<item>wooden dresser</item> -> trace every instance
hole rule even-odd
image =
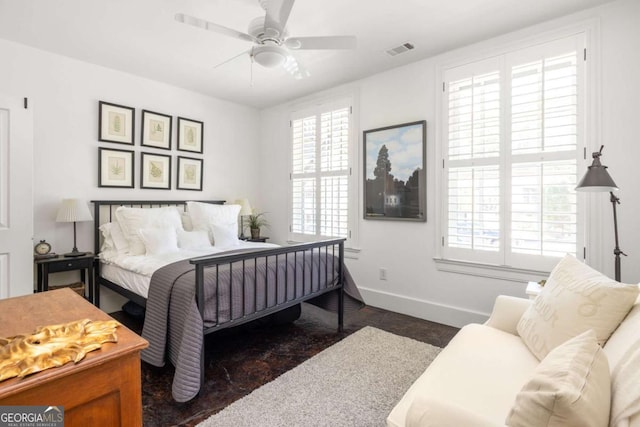
[[[14,378],[0,382],[0,405],[39,405],[64,406],[65,427],[82,426],[142,426],[140,351],[148,345],[146,341],[125,327],[120,325],[116,330],[118,343],[104,343],[102,348],[89,353],[77,364],[69,363],[61,367],[48,369],[21,379]],[[93,320],[112,320],[108,315],[95,307],[70,289],[66,288],[26,296],[0,300],[0,336],[6,337],[33,332],[39,326],[58,324],[87,318]]]

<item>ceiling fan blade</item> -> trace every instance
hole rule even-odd
[[[293,55],[289,54],[285,63],[283,64],[283,68],[293,76],[297,80],[309,77],[310,75],[309,71],[296,59]]]
[[[246,41],[255,42],[256,40],[251,35],[232,29],[198,18],[180,13],[175,15],[175,21],[200,28]]]
[[[265,33],[276,37],[283,34],[292,8],[294,4],[295,0],[266,0],[266,12],[264,28]],[[277,34],[269,33],[275,29],[279,33]]]
[[[285,41],[285,45],[290,48],[298,50],[307,49],[313,50],[328,49],[355,49],[357,45],[357,40],[355,36],[321,36],[317,37],[293,37],[289,38]]]
[[[218,64],[213,67],[214,69],[219,67],[232,61],[241,56],[245,55],[250,54],[253,48],[251,48],[247,50],[240,53]]]

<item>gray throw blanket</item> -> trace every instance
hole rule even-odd
[[[200,361],[203,343],[203,329],[282,303],[336,285],[338,260],[331,255],[319,256],[317,252],[312,257],[307,250],[303,257],[301,252],[295,256],[280,256],[278,262],[273,256],[266,260],[262,257],[258,263],[248,259],[244,272],[241,263],[205,269],[205,303],[204,322],[198,310],[195,297],[195,267],[186,260],[176,262],[157,270],[151,279],[142,336],[149,341],[149,347],[142,351],[142,360],[155,366],[165,366],[166,353],[175,368],[172,390],[173,398],[180,403],[194,398],[200,389],[201,366]],[[345,270],[345,312],[361,308],[362,299],[349,273]],[[337,311],[339,299],[334,291],[308,301],[330,310]]]

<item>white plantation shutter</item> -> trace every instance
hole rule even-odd
[[[448,206],[449,212],[448,233],[450,246],[461,248],[491,251],[499,250],[500,234],[500,217],[499,213],[500,201],[499,187],[500,175],[498,166],[484,166],[482,167],[470,167],[450,168],[448,178],[449,201]]]
[[[567,253],[576,254],[578,238],[577,231],[577,197],[574,190],[577,182],[578,98],[578,57],[575,51],[546,57],[522,64],[513,65],[511,69],[511,143],[512,159],[511,246],[514,253],[559,257]],[[531,162],[532,156],[543,161]]]
[[[444,115],[443,180],[446,204],[443,210],[443,255],[448,258],[518,267],[546,269],[567,253],[576,255],[582,242],[580,219],[575,189],[578,171],[578,157],[584,144],[580,128],[582,111],[580,97],[584,90],[582,47],[584,37],[574,36],[445,71]]]
[[[448,231],[448,242],[451,248],[459,248],[468,250],[497,252],[500,247],[500,165],[500,74],[496,69],[486,72],[479,68],[479,72],[449,83],[448,122]],[[489,62],[482,65],[492,69],[493,64]]]
[[[511,227],[512,251],[515,253],[561,257],[567,253],[576,254],[577,232],[577,207],[575,190],[576,182],[576,161],[518,163],[512,167],[512,214]]]
[[[448,148],[449,160],[474,159],[488,157],[498,157],[500,146],[500,74],[496,71],[451,82],[449,86],[449,106],[448,110],[449,124],[449,144]]]
[[[318,107],[313,114],[304,114],[300,117],[294,117],[291,122],[292,158],[291,189],[291,239],[296,240],[305,240],[304,236],[311,237],[349,237],[350,139],[350,121],[351,109],[349,103],[342,103]]]
[[[292,206],[292,232],[306,234],[316,234],[316,188],[314,175],[316,170],[316,116],[311,116],[292,121]]]

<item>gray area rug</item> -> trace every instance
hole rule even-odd
[[[304,362],[300,365],[227,407],[198,425],[200,427],[272,427],[295,426],[384,426],[388,414],[410,386],[422,373],[439,352],[440,348],[411,339],[399,336],[371,327],[365,327]]]

